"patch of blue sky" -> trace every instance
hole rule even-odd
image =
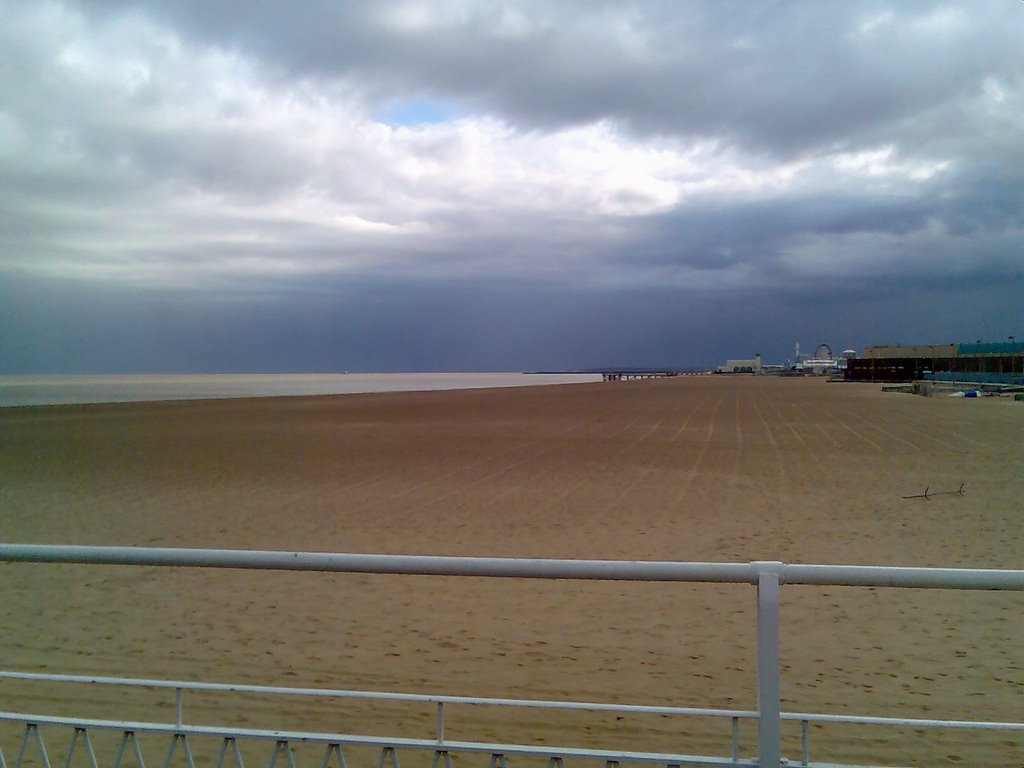
[[[383,106],[377,113],[376,118],[382,122],[395,126],[414,126],[447,122],[459,116],[457,110],[451,105],[442,101],[427,99],[415,98],[393,101]]]

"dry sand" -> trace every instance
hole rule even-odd
[[[882,394],[878,386],[748,377],[689,377],[668,380],[493,390],[0,410],[0,541],[579,558],[790,562],[1024,568],[1024,406],[1016,403]],[[738,586],[557,582],[9,564],[0,566],[0,659],[5,668],[436,693],[756,709],[753,587]],[[917,717],[1019,720],[1024,708],[1024,606],[1021,594],[789,587],[782,590],[783,706],[785,710]],[[727,754],[729,721],[491,711],[465,706],[449,713],[448,737]],[[811,759],[850,763],[1019,766],[1024,763],[1024,734],[831,726],[811,729]],[[434,712],[423,706],[361,706],[306,700],[285,706],[242,696],[216,702],[196,695],[185,702],[189,721],[430,737]],[[6,709],[167,718],[167,696],[117,694],[99,688],[31,688],[5,681],[0,687]],[[965,482],[967,495],[903,501],[906,494],[957,488]],[[799,727],[788,724],[784,755],[799,758]],[[754,752],[755,729],[749,722],[740,728],[744,755]],[[0,733],[8,762],[16,755],[17,739],[8,727]],[[406,765],[428,765],[430,754],[405,753]],[[299,751],[300,768],[319,763],[319,753]],[[461,756],[461,765],[482,764],[486,758]],[[194,747],[208,761],[214,746]]]

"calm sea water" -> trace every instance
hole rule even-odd
[[[39,405],[286,396],[513,387],[601,381],[601,374],[449,373],[403,373],[399,374],[316,374],[204,375],[60,376],[0,376],[0,407]]]

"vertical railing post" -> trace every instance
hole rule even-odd
[[[757,575],[757,665],[758,687],[758,744],[760,768],[779,768],[781,760],[779,626],[779,594],[780,576],[783,566],[782,562],[753,562],[753,566]]]
[[[183,691],[181,687],[175,687],[175,724],[178,729],[182,728],[183,724]]]
[[[738,761],[739,753],[739,735],[738,731],[739,727],[739,718],[733,716],[731,724],[731,758],[734,762]]]

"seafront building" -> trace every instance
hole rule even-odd
[[[933,345],[879,345],[866,347],[862,357],[853,349],[844,349],[839,356],[834,356],[830,345],[820,344],[813,355],[802,355],[797,344],[795,362],[784,365],[763,364],[759,353],[753,359],[730,359],[716,369],[716,373],[728,374],[841,376],[849,381],[904,382],[922,380],[955,383],[1024,386],[1024,343],[1011,336],[1008,341],[996,342],[975,341],[966,343]]]
[[[717,368],[717,373],[745,373],[760,374],[762,370],[761,356],[758,352],[753,359],[730,359],[726,360],[725,364]]]
[[[977,342],[945,345],[875,346],[866,348],[863,358],[847,361],[846,379],[854,381],[904,382],[918,380],[987,384],[1024,385],[1024,342],[1011,338],[1005,342]]]
[[[824,343],[818,345],[813,355],[801,355],[799,342],[795,347],[795,361],[784,364],[764,364],[758,352],[753,359],[729,359],[722,365],[717,367],[716,373],[742,373],[758,375],[828,375],[841,371],[845,366],[846,360],[857,355],[854,350],[846,349],[839,358],[833,356],[832,348]]]

